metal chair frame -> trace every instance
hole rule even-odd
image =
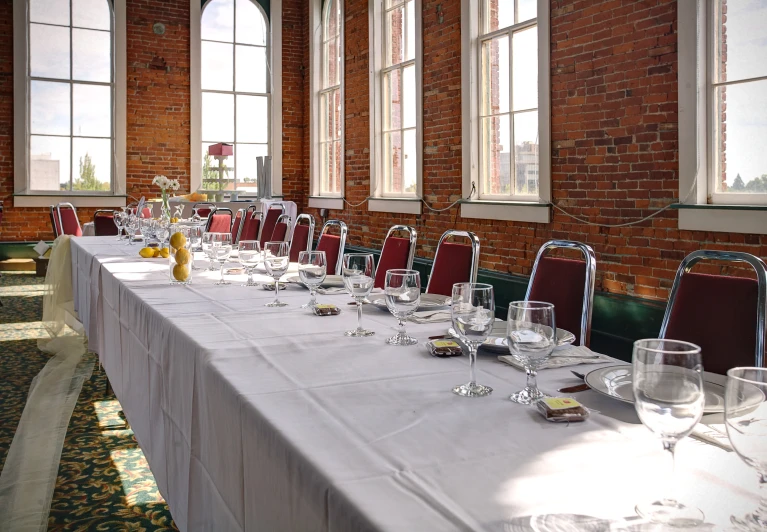
[[[75,207],[71,203],[67,202],[62,202],[55,205],[56,218],[57,217],[59,221],[59,226],[62,233],[57,233],[55,222],[54,225],[54,233],[56,237],[60,236],[64,232],[63,221],[61,215],[61,207],[64,206],[71,209],[75,215],[75,219],[81,231],[83,231],[79,221]],[[55,206],[51,206],[52,211]]]
[[[245,219],[246,209],[241,208],[237,210],[232,219],[232,227],[237,218],[238,214],[240,216],[240,220],[238,228],[237,233],[234,237],[235,241],[233,243],[234,247],[238,244],[243,223]]]
[[[214,214],[227,213],[230,215],[230,222],[229,233],[231,233],[231,226],[234,220],[234,214],[230,208],[217,208],[213,211],[211,213],[207,220],[205,228],[205,232],[207,232],[212,222]]]
[[[257,205],[251,204],[246,208],[240,223],[236,239],[238,244],[242,235],[242,231],[246,220],[248,216],[255,218],[256,217],[261,218],[261,213],[257,209]],[[259,230],[260,233],[260,227]],[[258,238],[255,239],[258,240]]]
[[[694,265],[702,260],[721,260],[747,263],[756,271],[758,289],[757,294],[757,321],[755,363],[755,367],[764,367],[765,339],[765,321],[767,313],[767,265],[759,257],[743,252],[733,252],[709,250],[698,250],[687,255],[680,264],[676,273],[665,314],[662,323],[659,335],[660,338],[665,338],[666,332],[681,280],[685,273],[689,273]]]
[[[589,246],[580,242],[563,240],[552,240],[543,244],[539,250],[535,260],[525,296],[525,301],[529,300],[538,266],[540,261],[550,249],[576,249],[580,251],[584,258],[586,263],[586,270],[583,301],[582,308],[580,339],[580,345],[585,346],[590,338],[590,334],[593,308],[593,299],[595,286],[596,258],[593,249]]]
[[[313,239],[315,226],[315,222],[313,216],[308,214],[299,214],[296,219],[295,224],[290,228],[290,241],[292,246],[293,239],[295,228],[300,224],[301,220],[308,220],[309,232],[307,242],[306,252],[312,250]]]
[[[342,220],[330,219],[324,224],[317,241],[317,248],[321,244],[322,238],[329,228],[335,226],[339,227],[340,235],[339,252],[337,262],[335,269],[335,275],[340,275],[342,271],[343,259],[345,244],[348,232],[347,225]]]
[[[409,241],[409,249],[406,269],[412,269],[416,247],[417,237],[417,233],[416,229],[410,226],[402,225],[393,225],[388,231],[383,243],[381,250],[382,251],[381,256],[383,255],[383,251],[387,240],[395,231],[403,231],[408,233]]]
[[[93,216],[94,232],[94,236],[95,234],[96,229],[95,225],[96,219],[100,214],[104,213],[108,213],[112,215],[113,218],[114,216],[115,210],[111,209],[99,209],[94,212]]]
[[[287,224],[287,228],[284,241],[288,242],[292,242],[292,227],[290,215],[286,214],[281,214],[276,221],[275,226],[281,223]]]
[[[208,202],[199,202],[193,204],[192,208],[193,214],[197,208],[202,207],[208,207],[211,209],[210,216],[215,213],[218,209],[216,205],[212,203]]]
[[[274,208],[279,208],[282,216],[285,212],[285,208],[284,204],[280,203],[273,203],[268,206],[266,212],[262,212],[261,221],[262,222],[259,227],[259,230],[257,240],[260,242],[265,221],[267,217],[268,211]]]
[[[444,232],[439,241],[436,250],[426,289],[426,293],[429,293],[429,289],[433,275],[433,271],[438,259],[440,247],[445,240],[450,237],[464,237],[469,239],[472,249],[471,276],[471,282],[475,283],[478,275],[480,248],[480,242],[478,237],[473,232],[456,230],[449,230]]]

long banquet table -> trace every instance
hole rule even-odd
[[[614,521],[633,520],[635,503],[664,495],[669,465],[659,442],[638,421],[632,407],[586,391],[576,397],[595,411],[585,423],[564,425],[545,422],[532,408],[512,404],[506,396],[524,385],[524,373],[484,355],[478,362],[478,381],[495,388],[490,398],[468,399],[452,395],[451,387],[468,379],[468,362],[465,357],[442,359],[430,357],[423,346],[391,347],[383,340],[394,332],[394,318],[375,308],[365,307],[364,322],[377,333],[369,338],[345,338],[342,333],[356,324],[356,314],[345,295],[319,296],[344,308],[340,317],[316,317],[299,306],[308,300],[308,291],[292,285],[280,296],[291,305],[274,310],[263,306],[275,293],[239,285],[245,276],[231,276],[231,286],[212,286],[219,273],[195,271],[191,286],[169,286],[167,260],[138,258],[138,246],[127,246],[111,237],[72,238],[74,304],[154,475],[179,529],[221,531],[532,530],[531,522],[578,523],[574,514]],[[757,505],[757,476],[731,452],[687,438],[679,444],[675,485],[678,497],[703,509],[707,522],[723,528],[731,516],[753,510]],[[538,382],[545,391],[577,383],[567,368],[541,371]],[[407,326],[420,341],[445,332],[446,323]]]

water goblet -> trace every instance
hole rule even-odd
[[[140,231],[145,241],[145,246],[150,246],[154,242],[155,236],[154,220],[150,218],[140,218],[139,221]]]
[[[546,396],[537,386],[536,378],[538,369],[550,356],[556,345],[556,331],[554,305],[550,303],[534,301],[517,301],[509,303],[507,322],[507,338],[510,354],[524,365],[527,376],[527,383],[524,389],[511,395],[510,400],[520,404],[529,405]]]
[[[728,369],[725,396],[725,423],[728,436],[733,448],[740,458],[756,470],[759,480],[761,500],[758,508],[753,512],[742,517],[731,516],[731,522],[740,530],[767,530],[767,368],[745,367]]]
[[[275,279],[275,299],[271,302],[264,305],[268,307],[282,307],[288,305],[286,303],[279,301],[279,280],[287,271],[289,267],[289,242],[267,242],[264,246],[264,262],[265,268],[268,274]]]
[[[134,239],[137,232],[139,228],[139,218],[134,214],[130,214],[127,216],[126,229],[128,236],[128,245],[134,245]]]
[[[207,271],[214,271],[217,269],[214,264],[215,260],[215,257],[212,250],[215,245],[217,245],[216,237],[214,236],[218,233],[208,232],[204,232],[202,239],[202,248],[203,252],[209,261]]]
[[[220,278],[214,285],[228,285],[230,283],[224,279],[224,264],[228,261],[232,251],[231,234],[229,233],[214,233],[214,244],[211,249],[211,254],[220,265]]]
[[[298,258],[298,267],[299,277],[303,284],[309,288],[310,292],[310,298],[309,302],[301,306],[301,308],[313,308],[317,305],[316,298],[316,293],[317,289],[322,283],[326,277],[327,269],[326,256],[324,251],[300,251]]]
[[[238,244],[238,260],[248,274],[248,278],[246,283],[242,284],[242,286],[258,286],[258,283],[255,282],[253,278],[253,271],[258,264],[262,261],[262,254],[259,241],[255,240],[241,240]]]
[[[476,383],[476,355],[478,347],[486,340],[492,330],[495,317],[494,289],[491,285],[482,283],[457,283],[453,285],[451,304],[451,313],[453,328],[469,349],[470,367],[470,382],[453,388],[453,393],[465,397],[479,397],[486,396],[492,393],[492,388]]]
[[[636,410],[641,422],[662,440],[664,449],[669,453],[671,460],[671,477],[667,485],[672,486],[675,448],[678,441],[690,434],[703,415],[704,403],[701,350],[697,345],[682,341],[663,339],[645,339],[634,342],[632,381]],[[699,509],[680,504],[670,492],[668,497],[648,504],[640,504],[635,507],[638,514],[655,522],[667,525],[692,528],[703,523],[704,515]]]
[[[113,213],[113,221],[117,228],[117,241],[121,240],[122,236],[123,228],[123,217],[124,213],[120,211],[115,210]]]
[[[160,247],[169,247],[170,228],[170,224],[168,221],[161,219],[155,221],[154,228],[154,235],[156,239],[159,243]]]
[[[370,293],[374,285],[375,273],[375,266],[374,259],[372,254],[360,254],[353,253],[349,254],[344,254],[342,267],[343,279],[344,284],[348,292],[355,299],[357,310],[357,329],[346,331],[344,335],[352,337],[365,337],[374,335],[374,331],[363,329],[361,324],[362,318],[362,305],[364,300]]]
[[[193,255],[197,251],[201,251],[202,249],[201,242],[202,244],[202,238],[204,231],[204,227],[199,225],[189,225],[190,245],[190,251]],[[192,259],[192,270],[201,270],[195,263]]]
[[[417,339],[407,335],[405,323],[408,317],[416,311],[420,303],[421,287],[420,274],[417,270],[399,269],[393,269],[386,272],[385,285],[385,297],[387,308],[398,321],[398,333],[386,340],[386,344],[403,346],[414,345],[418,343]]]

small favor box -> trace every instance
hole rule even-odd
[[[171,284],[190,284],[192,280],[192,265],[194,258],[193,253],[190,249],[191,239],[190,240],[191,226],[171,225],[169,244],[169,275]]]

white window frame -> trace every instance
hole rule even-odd
[[[63,201],[69,202],[76,206],[87,207],[120,207],[126,205],[126,82],[127,78],[126,33],[126,0],[114,0],[112,9],[114,13],[114,31],[113,35],[114,49],[113,65],[114,73],[114,107],[113,124],[114,136],[112,164],[112,192],[77,192],[32,191],[29,186],[29,123],[28,36],[29,25],[27,4],[29,0],[13,0],[14,81],[14,174],[14,198],[13,202],[15,207],[44,207]]]
[[[743,204],[741,194],[713,194],[714,175],[712,161],[713,156],[708,148],[714,142],[713,119],[709,111],[712,107],[709,70],[712,66],[712,28],[710,24],[715,3],[708,0],[692,0],[678,4],[678,46],[679,138],[679,229],[691,230],[719,231],[752,234],[767,234],[767,212],[764,205],[757,205],[751,200],[750,205]]]
[[[374,212],[386,212],[412,214],[420,214],[423,190],[423,49],[422,0],[414,0],[415,30],[415,51],[414,55],[416,92],[416,195],[392,195],[383,193],[383,78],[382,74],[384,53],[384,0],[369,0],[369,45],[370,123],[370,197],[368,201],[368,210]]]
[[[321,114],[320,94],[323,89],[322,78],[324,70],[323,57],[323,0],[313,0],[310,4],[310,56],[311,60],[310,77],[310,167],[311,176],[308,206],[312,208],[324,208],[338,210],[344,209],[345,174],[344,170],[345,138],[345,117],[344,66],[345,62],[344,51],[344,31],[345,25],[343,0],[337,0],[340,4],[341,9],[339,41],[341,62],[339,73],[340,97],[342,104],[341,118],[342,122],[341,144],[342,162],[340,170],[340,177],[341,185],[339,194],[322,194],[321,189],[321,159],[320,140]]]
[[[511,197],[507,200],[495,198],[486,200],[478,199],[480,152],[480,72],[481,50],[479,45],[482,2],[478,0],[462,0],[461,26],[462,52],[461,64],[462,120],[463,198],[473,195],[471,199],[461,204],[461,218],[471,218],[550,223],[551,177],[550,85],[550,57],[549,0],[538,0],[536,21],[538,37],[538,111],[539,133],[539,173],[538,196],[529,200]],[[476,187],[472,195],[473,183]]]
[[[270,6],[268,48],[269,52],[267,60],[271,67],[269,79],[271,100],[270,105],[270,121],[269,142],[272,159],[272,197],[282,197],[282,0],[271,0]],[[200,0],[190,0],[190,128],[190,190],[197,191],[202,185],[201,120],[202,113],[201,64],[201,24],[202,6]]]

